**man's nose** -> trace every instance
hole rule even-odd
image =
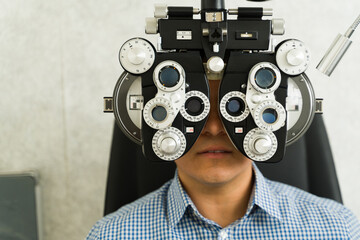
[[[211,94],[210,105],[210,110],[209,115],[207,121],[203,130],[203,134],[207,135],[218,136],[216,135],[226,134],[226,133],[219,115],[220,114],[219,112],[217,98],[218,100],[217,94],[217,90],[216,92]]]
[[[218,112],[215,110],[211,110],[209,114],[209,116],[205,126],[203,130],[203,134],[215,136],[220,135],[225,133],[222,123],[218,115]]]

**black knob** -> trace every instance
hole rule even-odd
[[[225,9],[225,5],[224,0],[202,0],[201,3],[201,9],[204,10],[223,10]]]

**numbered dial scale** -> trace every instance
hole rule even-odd
[[[206,118],[210,111],[210,102],[207,96],[203,93],[199,91],[191,91],[187,93],[186,94],[185,99],[185,103],[184,104],[180,110],[180,112],[184,118],[188,121],[193,122],[197,122],[201,121]]]
[[[266,131],[264,131],[258,128],[255,128],[250,131],[247,134],[244,139],[243,146],[246,153],[250,158],[256,161],[265,161],[271,158],[276,152],[278,145],[277,139],[274,133]]]
[[[173,127],[170,127],[162,130],[158,130],[153,137],[152,142],[152,147],[156,155],[163,160],[168,161],[172,161],[177,159],[182,156],[182,155],[185,151],[186,147],[186,139],[183,133],[178,129]]]
[[[310,60],[310,52],[303,42],[296,40],[287,40],[281,44],[276,53],[276,61],[280,69],[284,72],[289,75],[298,75],[304,72],[307,68],[309,64]]]
[[[155,58],[155,50],[152,44],[148,41],[142,38],[132,38],[125,42],[120,49],[119,54],[119,60],[122,67],[128,72],[135,74],[141,74],[149,70],[152,66],[154,62]]]
[[[151,128],[158,129],[163,129],[169,127],[172,123],[175,117],[175,113],[170,101],[164,98],[154,98],[149,101],[145,106],[143,110],[143,116],[145,121]]]

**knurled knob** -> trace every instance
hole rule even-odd
[[[288,63],[293,66],[298,66],[302,64],[305,60],[305,56],[304,52],[300,49],[293,49],[289,51],[286,56]]]
[[[256,140],[255,140],[254,144],[254,148],[256,152],[260,154],[264,154],[268,152],[269,152],[272,147],[271,139],[263,137]]]
[[[272,34],[275,35],[284,35],[285,31],[285,20],[283,19],[272,19]]]
[[[178,150],[178,145],[176,140],[172,137],[165,137],[161,142],[160,147],[160,151],[166,154],[170,154],[169,155],[176,153]]]
[[[223,70],[225,65],[223,59],[217,56],[213,56],[208,60],[207,65],[208,70],[213,73],[219,73]]]
[[[143,49],[139,48],[132,48],[128,53],[127,57],[130,62],[135,65],[139,65],[139,64],[143,63],[146,58],[146,53]]]
[[[168,9],[166,4],[155,4],[154,17],[157,18],[165,18],[167,17]]]
[[[146,18],[146,22],[145,31],[147,34],[157,34],[158,32],[158,25],[157,18]]]

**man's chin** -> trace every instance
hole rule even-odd
[[[240,175],[242,171],[237,171],[233,168],[227,169],[218,168],[214,169],[209,169],[198,176],[200,182],[201,182],[206,185],[215,187],[217,186],[221,186],[233,181]]]

